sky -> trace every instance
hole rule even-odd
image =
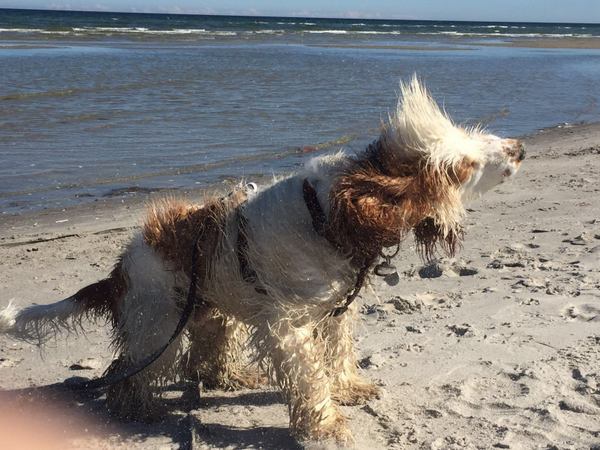
[[[44,0],[0,0],[0,8],[64,9],[71,10],[176,13],[207,14],[324,17],[443,20],[520,21],[555,22],[575,22],[600,23],[600,0],[329,0],[255,0],[251,1],[237,0]]]

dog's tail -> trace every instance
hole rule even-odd
[[[126,280],[119,263],[108,278],[99,281],[83,288],[74,295],[63,300],[49,305],[35,305],[19,310],[10,302],[6,308],[0,311],[0,333],[8,334],[18,339],[31,342],[42,343],[62,330],[68,331],[76,331],[81,328],[82,319],[96,319],[101,318],[109,320],[114,324],[117,319],[118,304],[126,291]]]

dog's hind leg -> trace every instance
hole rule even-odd
[[[371,382],[360,375],[353,340],[353,325],[356,319],[356,306],[352,304],[346,312],[337,317],[331,317],[322,323],[321,330],[325,341],[327,369],[332,381],[333,390],[332,397],[344,405],[352,405],[361,404],[379,395],[379,388]]]
[[[128,278],[128,288],[120,307],[114,338],[116,347],[120,354],[107,371],[118,375],[132,368],[136,368],[148,357],[163,347],[172,336],[180,319],[181,313],[178,303],[175,274],[166,267],[162,259],[149,247],[140,241],[134,241],[123,259],[123,266]],[[107,392],[107,406],[111,412],[123,418],[149,421],[157,418],[161,408],[157,398],[159,386],[172,380],[176,377],[177,359],[181,345],[180,336],[159,358],[138,374],[110,387]]]
[[[259,386],[262,380],[257,368],[249,365],[244,349],[248,336],[246,326],[234,318],[225,315],[213,308],[208,310],[200,311],[194,317],[188,329],[188,335],[190,342],[190,346],[186,356],[183,361],[185,374],[190,378],[203,383],[203,388],[232,390],[243,388],[255,388]]]
[[[348,443],[352,441],[352,436],[346,425],[346,420],[331,396],[331,387],[324,360],[324,347],[322,339],[314,335],[314,323],[297,327],[285,319],[271,324],[263,324],[254,337],[262,361],[270,361],[269,372],[281,388],[288,404],[291,434],[300,440],[319,440],[332,438],[341,443]]]

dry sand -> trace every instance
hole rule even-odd
[[[528,157],[516,181],[499,187],[471,207],[465,246],[458,259],[424,267],[407,241],[396,262],[402,278],[392,289],[377,279],[364,291],[356,339],[365,374],[383,385],[383,397],[358,407],[345,407],[358,448],[459,449],[467,448],[556,449],[600,449],[600,124],[550,129],[527,139]],[[25,440],[28,448],[65,448],[64,439],[74,448],[298,448],[287,432],[287,410],[276,391],[267,388],[255,391],[202,393],[198,401],[193,387],[181,398],[181,385],[168,392],[164,422],[154,424],[124,423],[111,419],[104,410],[102,399],[43,386],[74,376],[98,376],[111,358],[106,331],[100,326],[90,326],[87,335],[57,339],[43,354],[34,346],[0,337],[0,428],[0,448],[7,448],[6,437]],[[0,219],[0,301],[15,297],[18,306],[55,301],[106,275],[143,214],[140,202],[118,202],[25,216]]]

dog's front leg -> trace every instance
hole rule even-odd
[[[352,436],[346,425],[346,420],[332,398],[330,381],[325,366],[325,350],[323,340],[314,335],[314,324],[295,327],[286,319],[265,328],[260,340],[259,351],[271,361],[271,374],[282,389],[288,404],[291,432],[298,440],[320,440],[332,438],[341,443],[348,443],[352,441]]]
[[[332,384],[332,397],[342,404],[347,405],[361,404],[379,395],[379,388],[370,381],[360,375],[354,345],[353,336],[354,324],[356,320],[356,303],[353,303],[346,312],[337,317],[331,317],[321,323],[321,332],[326,342],[326,356],[327,368]]]
[[[253,366],[247,364],[243,349],[248,336],[246,328],[242,323],[231,317],[227,316],[215,309],[210,309],[196,314],[188,330],[190,345],[185,362],[184,371],[189,378],[202,382],[204,387],[208,389],[220,389],[233,390],[241,388],[257,388],[264,380],[264,376]]]

